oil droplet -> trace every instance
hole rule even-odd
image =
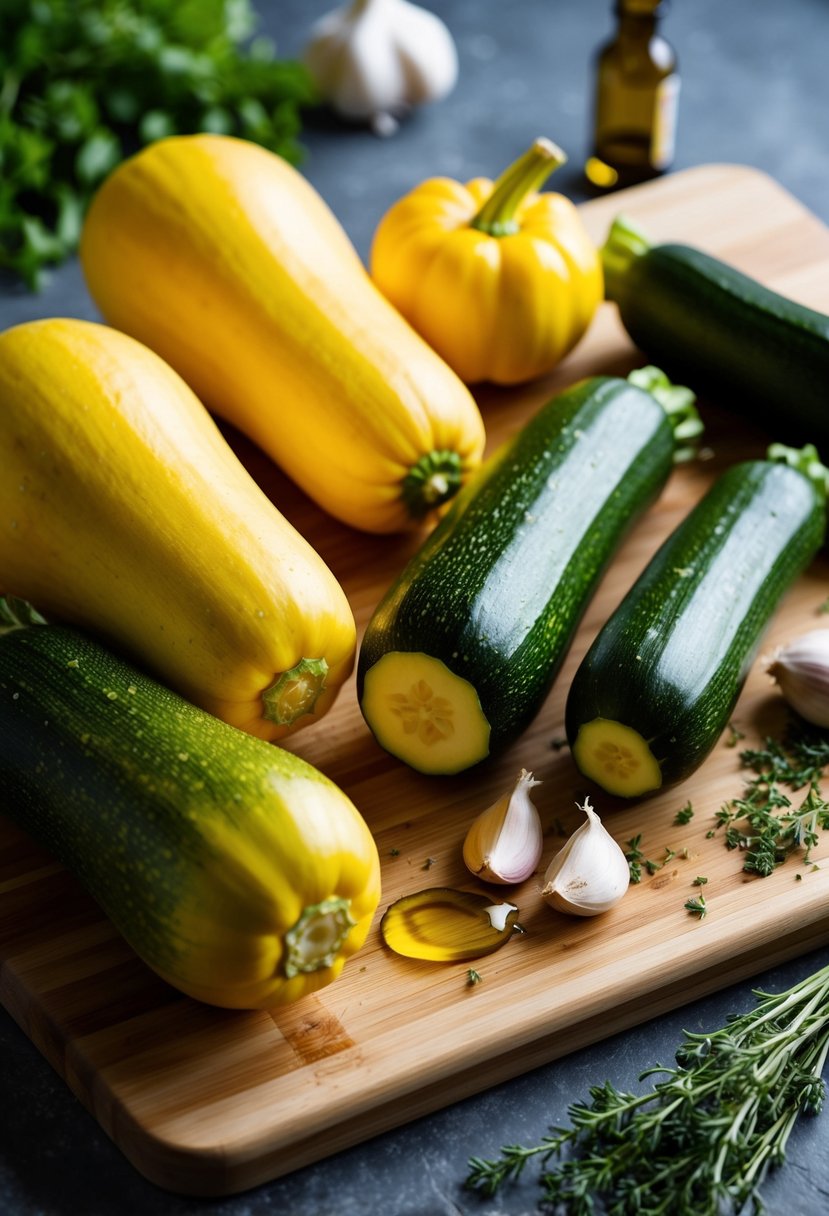
[[[449,888],[428,888],[400,898],[388,908],[381,922],[381,936],[388,947],[403,956],[421,960],[451,962],[476,958],[495,951],[507,942],[512,935],[519,909],[512,903],[493,904],[491,896]]]

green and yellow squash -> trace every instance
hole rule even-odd
[[[88,890],[139,956],[170,984],[200,1001],[231,1008],[265,1008],[297,999],[333,981],[366,938],[380,895],[379,857],[371,833],[349,798],[326,777],[296,756],[237,730],[185,701],[77,630],[53,624],[0,630],[0,810],[57,856]]]

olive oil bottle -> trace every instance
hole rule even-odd
[[[593,149],[585,167],[586,178],[597,188],[606,189],[633,184],[658,175],[668,169],[673,161],[677,106],[680,81],[674,49],[658,32],[658,25],[667,6],[660,0],[616,0],[617,28],[613,38],[599,50],[596,62],[596,87]]]

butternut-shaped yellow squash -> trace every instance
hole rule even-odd
[[[255,145],[229,137],[202,135],[159,140],[117,168],[102,186],[88,211],[80,253],[89,289],[107,321],[149,345],[179,372],[207,405],[253,439],[322,507],[348,524],[372,532],[392,532],[415,524],[454,494],[481,456],[485,431],[476,404],[464,384],[375,288],[341,226],[313,187],[282,159]]]
[[[271,741],[316,720],[327,710],[354,663],[355,625],[346,597],[324,562],[263,494],[234,455],[203,406],[173,369],[135,340],[105,326],[77,320],[59,319],[23,324],[0,334],[0,590],[30,600],[47,616],[84,626],[146,664],[161,680],[199,706],[251,733]]]

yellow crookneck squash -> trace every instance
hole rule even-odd
[[[540,139],[495,182],[480,177],[464,184],[445,178],[428,179],[393,205],[380,222],[371,249],[371,272],[376,285],[465,382],[521,383],[549,372],[584,335],[604,294],[601,261],[574,205],[559,193],[534,193],[552,171],[566,160],[565,154],[547,139]]]
[[[85,627],[119,646],[195,704],[254,735],[271,741],[318,719],[329,707],[353,665],[356,627],[345,594],[323,561],[263,494],[230,449],[205,409],[180,377],[156,355],[131,338],[105,326],[77,320],[59,319],[25,323],[0,334],[0,591],[32,601],[45,615]]]
[[[200,135],[160,140],[116,168],[93,200],[83,231],[81,257],[88,286],[106,320],[152,347],[185,378],[208,407],[247,434],[326,510],[352,526],[372,532],[392,532],[415,525],[454,494],[483,453],[484,433],[480,414],[467,388],[376,289],[337,220],[312,186],[281,158],[255,145],[231,137]]]

